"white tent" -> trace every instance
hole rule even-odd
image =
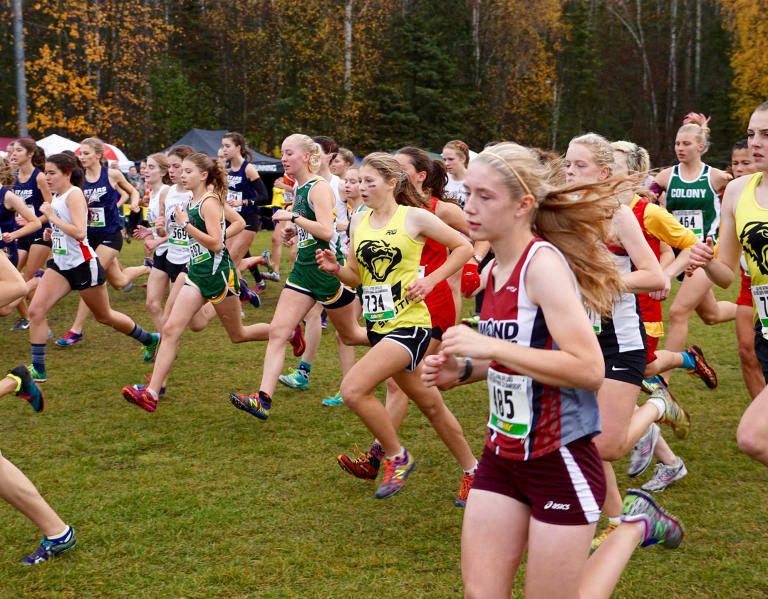
[[[52,134],[38,141],[36,144],[43,148],[47,156],[68,150],[73,152],[78,155],[80,144],[76,142],[56,134]],[[119,169],[125,172],[134,164],[120,149],[110,144],[105,143],[105,153],[104,158],[111,163],[116,161]]]

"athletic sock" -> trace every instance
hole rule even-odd
[[[476,471],[478,466],[478,462],[476,460],[475,463],[473,467],[472,468],[468,470],[464,470],[464,472],[465,474],[474,475]]]
[[[36,371],[41,374],[45,372],[45,359],[46,347],[45,343],[39,344],[31,343],[32,364]]]
[[[8,373],[5,377],[10,378],[13,380],[17,383],[14,392],[18,395],[22,385],[22,379],[14,374]]]
[[[619,525],[621,521],[621,518],[619,517],[610,517],[608,518],[609,524]]]
[[[311,364],[301,360],[297,368],[298,372],[305,378],[308,380],[311,369]]]
[[[65,542],[72,533],[72,526],[67,526],[65,530],[61,533],[55,536],[47,537],[48,540],[55,543]]]
[[[151,334],[143,329],[136,323],[133,330],[129,335],[131,337],[138,340],[142,345],[146,346],[151,344],[153,340]]]
[[[682,368],[685,368],[691,370],[695,369],[696,365],[695,360],[692,354],[686,351],[680,353],[681,357],[682,355],[683,361]]]
[[[399,453],[396,454],[392,456],[386,456],[387,461],[388,460],[400,460],[404,459],[405,455],[405,448],[401,446]]]
[[[658,416],[656,421],[660,420],[666,412],[666,405],[663,399],[653,396],[648,399],[647,403],[651,404],[658,409]]]

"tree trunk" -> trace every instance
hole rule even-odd
[[[472,0],[472,36],[474,65],[474,84],[476,88],[479,88],[481,80],[480,67],[480,34],[479,30],[480,22],[480,0]]]
[[[694,92],[697,101],[700,87],[701,46],[701,16],[702,11],[701,0],[696,0],[695,34],[695,48],[694,71]]]
[[[344,82],[345,102],[349,100],[351,89],[352,55],[352,20],[353,0],[346,0],[345,5],[344,27],[345,37],[344,68]]]
[[[677,22],[678,0],[671,0],[670,5],[670,41],[668,71],[668,94],[666,124],[667,134],[671,131],[673,124],[677,107]]]

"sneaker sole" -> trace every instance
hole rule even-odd
[[[685,477],[688,473],[687,469],[683,462],[682,468],[661,488],[650,489],[650,488],[641,487],[642,490],[651,493],[659,493],[665,491],[672,483],[680,480]]]
[[[674,546],[667,545],[667,542],[657,543],[653,543],[662,545],[668,549],[673,549],[678,547],[684,537],[685,533],[683,526],[676,517],[662,508],[654,499],[650,494],[640,489],[628,489],[626,494],[641,497],[647,501],[666,518],[673,520],[680,529],[681,533],[680,538],[680,543]],[[628,522],[639,522],[639,520],[634,521],[630,520]],[[644,547],[651,545],[642,545]]]
[[[152,407],[145,403],[136,401],[136,399],[129,390],[125,389],[122,392],[123,398],[130,403],[139,407],[150,413],[156,411],[156,406]]]
[[[278,380],[282,384],[290,388],[298,390],[305,390],[308,388],[308,384],[304,386],[296,386],[293,384],[283,379],[285,378],[281,375]]]
[[[713,390],[717,388],[718,384],[717,375],[713,368],[707,363],[702,350],[698,345],[691,345],[687,350],[695,355],[696,368],[692,370],[688,373],[701,379],[709,389]]]
[[[652,428],[654,438],[651,444],[651,448],[649,453],[650,457],[645,464],[642,469],[638,471],[633,473],[628,470],[627,475],[632,478],[637,477],[643,474],[650,466],[653,461],[653,454],[656,445],[661,435],[661,431],[658,427]]]
[[[341,455],[336,458],[338,464],[343,471],[348,474],[359,480],[363,480],[372,482],[375,481],[378,475],[378,470],[375,476],[360,476],[354,471],[351,468],[347,467],[343,460]]]
[[[234,392],[230,392],[230,401],[233,406],[254,416],[261,420],[267,420],[269,414],[263,414],[251,408],[242,402],[237,396]]]

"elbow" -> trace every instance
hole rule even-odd
[[[586,390],[597,392],[604,382],[605,374],[605,364],[601,352],[595,358],[584,364],[581,373],[582,381],[580,387]]]
[[[87,235],[87,229],[88,228],[84,227],[82,229],[78,229],[73,237],[78,241],[83,241],[86,239]]]
[[[326,242],[330,242],[333,237],[334,233],[334,228],[331,224],[327,229],[323,229],[322,233],[314,236],[322,241]]]

